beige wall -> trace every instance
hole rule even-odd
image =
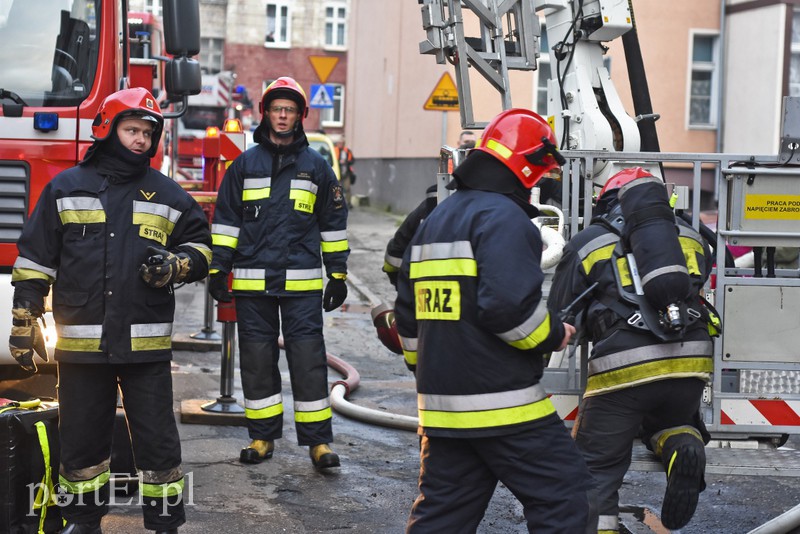
[[[352,7],[350,59],[349,63],[350,99],[346,127],[351,144],[364,158],[435,157],[442,138],[442,112],[423,111],[422,107],[444,71],[455,77],[452,65],[438,65],[433,55],[419,55],[418,44],[426,35],[422,28],[420,6],[413,1],[391,2],[368,0],[353,0]],[[690,30],[718,31],[720,14],[718,1],[671,0],[667,11],[662,2],[635,2],[640,43],[655,113],[662,115],[657,126],[662,151],[714,152],[716,143],[716,130],[687,130],[688,83],[691,35]],[[477,121],[487,121],[502,109],[499,94],[473,71],[472,82],[474,116]],[[610,45],[611,75],[629,114],[633,114],[624,53],[619,39]],[[532,108],[535,104],[536,72],[512,71],[511,93],[513,106]],[[459,112],[448,112],[446,142],[454,146],[461,128]]]

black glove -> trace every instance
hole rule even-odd
[[[399,271],[385,271],[386,274],[389,279],[390,283],[394,286],[395,289],[397,289],[397,286]]]
[[[327,284],[324,292],[323,301],[323,309],[327,312],[337,309],[343,304],[347,296],[348,290],[344,279],[338,278],[331,278]]]
[[[9,339],[9,348],[12,355],[20,366],[26,370],[34,373],[38,370],[33,358],[35,352],[45,362],[49,361],[48,355],[40,325],[37,320],[38,316],[28,307],[15,307],[12,311],[13,322]]]
[[[161,288],[171,283],[179,283],[185,279],[191,269],[191,260],[187,254],[183,253],[173,253],[164,249],[148,246],[147,251],[148,256],[147,263],[141,265],[139,271],[140,275],[147,285],[154,288]]]
[[[210,295],[218,302],[230,302],[233,300],[233,296],[228,287],[228,273],[218,271],[211,274],[209,276],[208,290]]]

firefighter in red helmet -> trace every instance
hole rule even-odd
[[[712,259],[708,244],[701,235],[672,212],[663,181],[640,167],[626,168],[610,178],[599,194],[591,224],[569,240],[555,274],[548,302],[555,309],[563,308],[597,282],[596,288],[574,309],[593,348],[589,359],[587,385],[572,432],[597,485],[590,493],[591,514],[589,532],[618,532],[618,491],[631,460],[632,445],[637,436],[662,460],[668,478],[660,520],[669,529],[680,529],[690,521],[702,490],[705,463],[704,444],[710,439],[698,412],[703,390],[712,370],[712,344],[713,316],[699,295],[710,273]],[[673,321],[666,307],[674,305],[677,321]]]
[[[263,119],[253,135],[257,143],[233,161],[220,186],[212,228],[213,250],[209,290],[215,299],[228,302],[235,295],[238,324],[240,363],[250,444],[240,452],[240,462],[253,464],[271,458],[275,440],[282,436],[283,412],[278,337],[282,333],[294,397],[294,416],[298,444],[308,446],[313,466],[322,469],[340,466],[339,456],[329,447],[333,439],[323,328],[322,309],[329,313],[342,305],[347,295],[346,278],[349,249],[346,230],[347,207],[343,192],[329,164],[309,145],[301,123],[308,112],[306,93],[293,78],[280,77],[265,89],[260,106]],[[328,278],[323,291],[323,264]],[[232,295],[227,285],[232,272]]]
[[[421,442],[420,493],[411,510],[407,532],[475,532],[499,480],[521,501],[530,532],[582,532],[587,521],[589,474],[581,456],[540,382],[544,368],[543,354],[564,347],[575,330],[546,307],[542,294],[541,237],[530,219],[538,212],[529,202],[530,190],[545,173],[563,161],[555,146],[553,132],[542,118],[529,110],[513,109],[502,112],[488,124],[475,148],[453,172],[457,190],[434,209],[417,230],[403,259],[397,283],[396,320],[407,365],[415,369]]]
[[[52,308],[58,334],[55,350],[59,376],[59,421],[60,445],[59,502],[66,525],[62,534],[99,534],[101,518],[107,513],[110,499],[109,479],[113,429],[119,387],[131,434],[135,463],[139,472],[145,529],[174,533],[185,520],[182,496],[183,481],[179,435],[174,417],[170,361],[174,299],[172,283],[199,281],[206,276],[211,256],[211,240],[207,219],[200,207],[178,184],[149,166],[163,130],[163,116],[153,96],[143,88],[121,90],[104,99],[92,127],[94,142],[79,165],[61,172],[45,187],[18,241],[19,255],[12,272],[14,321],[10,341],[11,352],[23,368],[35,373],[34,353],[48,359],[37,320],[44,312],[44,300],[52,285]]]

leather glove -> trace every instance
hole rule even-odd
[[[20,366],[26,370],[34,373],[38,370],[33,357],[35,352],[44,362],[50,361],[48,355],[43,336],[37,317],[30,308],[16,307],[12,311],[13,322],[9,340],[9,348],[12,355]]]
[[[397,285],[399,272],[397,271],[386,271],[386,274],[394,288],[397,289]]]
[[[344,278],[330,278],[326,286],[323,297],[323,309],[327,312],[337,309],[343,304],[347,296],[348,291]]]
[[[148,256],[146,264],[141,265],[139,271],[140,275],[146,284],[154,288],[161,288],[171,283],[178,283],[184,280],[187,276],[192,266],[190,257],[184,253],[174,253],[157,247],[147,246],[147,252]]]
[[[228,287],[228,273],[218,271],[209,275],[208,292],[217,302],[230,302],[233,300],[233,296]]]

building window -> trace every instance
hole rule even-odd
[[[343,48],[346,46],[347,24],[347,15],[345,2],[333,2],[325,4],[325,47]]]
[[[694,34],[692,44],[692,54],[689,109],[689,127],[716,127],[718,111],[716,98],[718,79],[718,35]]]
[[[224,40],[217,38],[201,38],[201,47],[199,61],[203,71],[211,74],[215,74],[223,70],[224,60],[223,51],[224,53]]]
[[[289,47],[291,38],[290,31],[291,17],[288,0],[281,1],[269,2],[266,5],[266,27],[265,46],[270,47]]]
[[[789,77],[789,96],[800,96],[800,11],[794,11],[792,21],[791,44],[791,53]]]
[[[325,84],[333,87],[333,108],[320,108],[322,126],[333,127],[343,127],[344,99],[344,85],[340,84]]]
[[[158,17],[162,17],[162,4],[161,0],[145,0],[145,12],[149,12]]]

